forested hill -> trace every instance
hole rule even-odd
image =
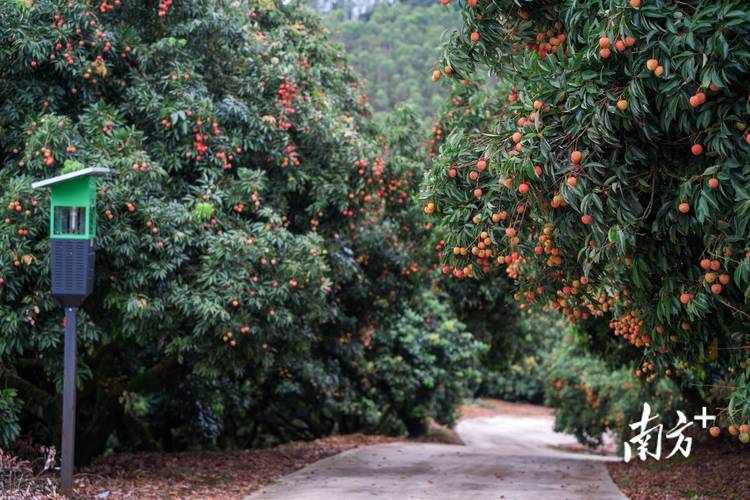
[[[395,3],[416,7],[428,7],[435,4],[437,0],[309,0],[308,4],[312,6],[313,9],[322,14],[327,14],[333,11],[339,11],[344,15],[346,19],[355,20],[369,15],[375,5],[380,3],[397,4]]]
[[[393,109],[399,103],[406,102],[412,105],[425,125],[429,124],[446,96],[445,90],[438,85],[433,84],[430,77],[437,64],[440,53],[439,42],[444,32],[458,25],[460,18],[457,11],[434,2],[427,5],[422,2],[389,3],[384,1],[376,4],[368,11],[361,14],[362,5],[348,3],[342,7],[333,6],[326,18],[333,39],[341,43],[346,47],[351,64],[367,82],[367,92],[376,115],[380,115]],[[353,9],[360,13],[356,19],[351,19]]]

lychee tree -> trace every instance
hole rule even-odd
[[[520,358],[525,357],[517,337],[521,334],[517,304],[512,299],[513,291],[511,283],[500,269],[487,267],[482,280],[452,280],[451,267],[444,263],[436,274],[435,285],[450,303],[458,318],[465,323],[472,333],[489,347],[482,357],[483,386],[479,388],[481,395],[495,397],[499,395],[487,391],[487,383],[494,377],[493,372],[502,371]],[[449,97],[442,107],[432,127],[428,153],[433,159],[448,141],[453,142],[475,137],[494,116],[503,111],[504,106],[498,103],[493,92],[483,85],[477,83],[451,82]],[[453,247],[447,246],[444,232],[452,233],[449,227],[438,226],[433,233],[435,239],[434,250],[438,260],[444,260],[447,254],[455,251]],[[432,213],[434,207],[428,204],[425,208],[426,213]]]
[[[442,76],[471,81],[483,67],[507,86],[497,95],[508,107],[473,130],[456,129],[446,140],[428,180],[425,204],[447,230],[445,270],[458,279],[481,276],[500,265],[516,283],[521,307],[547,311],[557,308],[575,324],[604,318],[613,334],[639,350],[631,368],[649,384],[664,376],[676,379],[686,400],[697,406],[705,404],[720,413],[722,425],[738,425],[750,419],[750,392],[747,387],[749,346],[750,248],[748,244],[750,194],[749,145],[750,97],[746,81],[750,68],[749,33],[750,9],[746,2],[592,1],[581,2],[482,0],[461,5],[465,24],[445,46]]]
[[[366,97],[338,48],[328,42],[317,18],[294,2],[193,0],[184,2],[23,0],[0,3],[0,207],[0,377],[5,388],[0,394],[4,430],[1,445],[7,445],[21,432],[53,444],[57,435],[62,356],[62,311],[49,292],[48,195],[31,190],[31,182],[80,165],[110,167],[115,175],[99,181],[96,293],[87,300],[80,315],[79,452],[83,461],[108,448],[183,448],[199,445],[248,447],[351,430],[420,432],[427,416],[449,424],[468,383],[475,377],[474,362],[479,346],[446,309],[422,296],[429,287],[423,243],[429,234],[420,208],[410,200],[419,180],[413,113],[400,111],[384,134],[370,126]],[[401,364],[398,373],[383,368],[395,359]]]
[[[675,386],[666,380],[659,384],[647,383],[625,367],[641,358],[641,351],[611,335],[604,318],[591,318],[576,325],[567,324],[556,311],[547,313],[529,308],[515,284],[514,267],[485,264],[482,268],[481,279],[456,279],[456,270],[446,263],[441,267],[442,279],[437,280],[437,285],[451,303],[457,315],[488,347],[480,359],[483,373],[478,395],[542,402],[556,409],[555,429],[574,434],[585,444],[595,445],[601,442],[604,431],[611,431],[620,436],[626,435],[628,423],[639,417],[642,409],[637,402],[650,401],[655,411],[666,412],[681,405],[679,394],[671,395]],[[463,150],[477,147],[482,150],[483,133],[508,111],[507,95],[513,87],[506,82],[488,83],[479,80],[438,80],[451,84],[450,98],[446,101],[433,127],[429,153],[442,162]],[[468,248],[447,247],[444,238],[435,247],[437,257],[444,260],[451,252],[455,256],[469,252]],[[453,233],[450,225],[442,224],[435,227],[435,236]],[[458,163],[451,162],[447,174],[454,179],[458,176]],[[472,254],[488,247],[477,245]]]

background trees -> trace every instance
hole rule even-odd
[[[416,110],[418,118],[426,127],[440,107],[446,95],[442,87],[431,84],[429,77],[440,54],[439,42],[446,31],[457,26],[460,20],[456,9],[443,7],[432,1],[425,3],[415,2],[378,2],[364,15],[354,20],[347,19],[345,10],[335,9],[325,19],[333,38],[343,44],[353,67],[364,78],[371,105],[377,118],[395,108],[398,103],[408,103]]]
[[[662,379],[676,380],[689,404],[713,406],[721,415],[723,425],[743,423],[750,417],[747,387],[748,339],[747,175],[748,145],[747,135],[748,95],[743,82],[748,70],[746,27],[750,12],[742,2],[681,3],[599,2],[525,2],[521,7],[512,1],[495,0],[463,5],[464,25],[445,47],[444,62],[456,79],[472,78],[477,64],[486,65],[508,85],[496,96],[508,106],[480,127],[460,127],[448,139],[430,176],[427,203],[446,228],[446,271],[457,277],[482,276],[499,264],[517,282],[521,307],[547,311],[555,308],[591,334],[595,346],[606,359],[627,361],[636,375],[654,386]],[[610,337],[602,336],[599,317],[609,324]],[[616,349],[611,342],[615,337],[624,344]]]
[[[67,160],[110,167],[116,175],[100,182],[96,294],[87,300],[80,318],[79,451],[81,462],[107,449],[142,448],[182,449],[197,446],[250,447],[344,431],[421,432],[428,416],[449,424],[457,403],[476,380],[476,361],[482,347],[430,293],[426,220],[410,197],[420,181],[415,115],[406,108],[390,118],[384,130],[373,126],[362,87],[339,50],[328,42],[317,18],[295,5],[258,0],[229,4],[207,0],[184,2],[102,2],[94,6],[74,1],[39,0],[0,4],[0,144],[3,220],[0,229],[0,328],[2,445],[6,445],[22,432],[46,443],[57,440],[63,313],[49,294],[46,194],[30,190],[30,181],[55,175]]]

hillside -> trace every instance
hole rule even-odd
[[[446,90],[432,83],[430,76],[438,66],[441,48],[439,42],[445,33],[458,25],[460,18],[456,10],[439,5],[421,6],[398,3],[391,5],[381,1],[371,11],[355,20],[347,19],[348,10],[334,9],[325,19],[333,38],[345,46],[352,66],[365,79],[371,105],[378,119],[401,103],[409,103],[414,107],[425,127],[447,96]]]

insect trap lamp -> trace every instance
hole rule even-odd
[[[72,496],[75,440],[77,348],[76,337],[78,308],[92,291],[94,274],[96,222],[96,176],[110,174],[109,168],[91,167],[77,170],[31,184],[34,189],[50,186],[51,196],[50,209],[51,293],[65,307],[64,366],[61,477],[62,493]]]

